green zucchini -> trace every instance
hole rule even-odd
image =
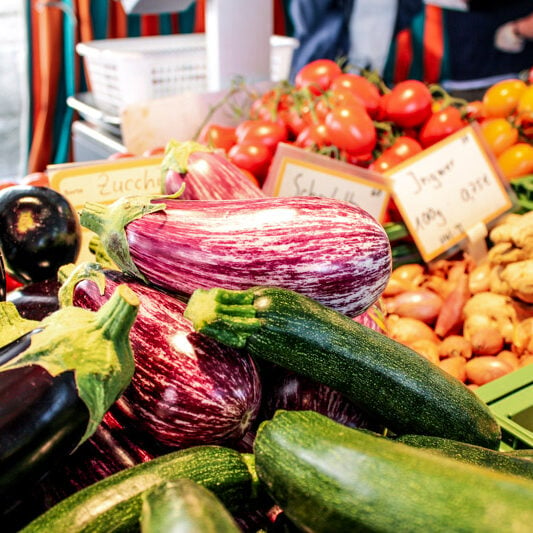
[[[189,479],[184,478],[161,484],[143,494],[143,500],[141,518],[141,533],[199,533],[240,533],[240,529],[229,512],[220,500],[212,491]]]
[[[450,457],[462,461],[493,469],[494,470],[526,477],[533,481],[533,462],[526,457],[524,458],[504,452],[492,450],[478,446],[439,437],[420,435],[401,435],[396,440],[405,444],[416,447],[425,449],[430,452]]]
[[[265,359],[338,390],[397,434],[412,433],[440,436],[493,449],[498,449],[501,436],[500,427],[485,403],[466,386],[411,349],[382,334],[360,324],[352,319],[297,292],[275,287],[254,287],[244,291],[219,289],[198,290],[193,293],[185,311],[185,316],[190,319],[197,330],[226,344],[246,349],[252,356]]]
[[[197,446],[173,452],[117,473],[77,492],[57,504],[23,529],[24,533],[77,532],[104,532],[109,533],[136,529],[139,523],[142,505],[142,493],[164,482],[184,478],[190,479],[213,491],[224,503],[230,511],[246,508],[258,494],[259,485],[253,466],[253,455],[243,454],[229,448],[218,446]]]
[[[501,473],[441,456],[366,432],[344,426],[314,411],[278,411],[272,419],[261,423],[254,444],[254,451],[257,474],[274,500],[284,511],[290,520],[303,531],[326,532],[378,531],[384,533],[425,533],[429,532],[530,533],[533,522],[533,482],[520,477]]]

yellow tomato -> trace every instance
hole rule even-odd
[[[503,173],[508,180],[533,173],[533,146],[527,143],[516,143],[501,154],[498,158],[499,165]]]
[[[515,111],[521,96],[527,87],[526,83],[519,79],[508,79],[499,82],[488,88],[483,97],[483,105],[486,117],[507,117]]]
[[[508,148],[517,142],[518,138],[518,131],[506,118],[494,118],[490,119],[487,119],[481,123],[480,128],[483,137],[486,141],[494,155],[498,156],[504,152]]]
[[[533,85],[530,85],[523,91],[518,101],[517,108],[516,108],[518,116],[524,119],[533,120]]]

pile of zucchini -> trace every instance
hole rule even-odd
[[[163,201],[125,201],[130,213],[124,220],[121,202],[117,208],[90,204],[86,217],[92,230],[107,234],[102,241],[120,268],[120,283],[116,299],[127,314],[120,343],[125,374],[97,411],[97,419],[80,407],[83,416],[65,455],[95,432],[98,423],[117,428],[113,418],[105,418],[104,412],[117,406],[143,429],[170,440],[171,410],[141,414],[139,397],[156,388],[158,379],[149,370],[166,366],[156,321],[165,318],[164,330],[178,338],[172,327],[173,312],[188,338],[197,338],[199,349],[211,345],[235,362],[238,354],[250,361],[250,394],[258,395],[254,365],[289,371],[337,391],[387,429],[381,433],[345,425],[313,410],[281,410],[264,419],[254,403],[239,426],[239,441],[183,445],[174,450],[167,439],[158,453],[78,490],[20,528],[27,533],[49,532],[188,531],[301,531],[328,532],[371,531],[394,532],[459,531],[463,532],[530,531],[533,520],[533,463],[531,455],[499,452],[502,431],[487,406],[467,387],[407,347],[352,319],[375,303],[391,272],[391,254],[385,232],[365,214],[342,202],[319,199],[323,209],[312,232],[314,199],[257,199],[241,204],[236,200],[211,204],[172,200],[168,211]],[[14,327],[0,351],[0,399],[2,374],[47,359],[40,335],[49,336],[60,313],[83,311],[90,323],[100,310],[79,309],[114,289],[99,273],[93,294],[68,284],[70,300],[44,321],[19,324],[10,311],[3,313]],[[44,369],[50,373],[86,376],[104,364],[92,357],[92,366],[78,371],[74,354],[65,359],[59,355]],[[170,225],[186,215],[197,234],[196,242],[178,244]],[[96,320],[95,332],[103,322],[112,339],[117,329],[108,318]],[[172,365],[179,369],[180,358],[196,359],[184,350],[173,355]],[[196,387],[194,375],[186,376],[179,390]],[[150,291],[161,291],[154,304],[142,305]],[[7,454],[0,473],[0,488],[10,464]],[[247,270],[261,273],[256,284],[242,274]],[[275,209],[285,222],[269,220],[268,209]],[[109,353],[99,340],[94,353]],[[139,244],[152,239],[149,255]],[[334,290],[337,282],[347,294],[344,299]],[[316,264],[308,259],[312,251],[322,258]],[[135,351],[148,345],[153,357]],[[260,513],[262,524],[244,518]],[[247,438],[253,443],[246,452],[240,444]],[[334,247],[341,234],[350,242]],[[9,419],[0,404],[0,422]],[[353,299],[353,286],[365,297]],[[41,469],[27,483],[36,485]],[[9,443],[0,433],[0,443],[8,450]],[[232,383],[231,393],[237,395],[239,383]],[[306,278],[300,292],[294,282]],[[132,354],[136,362],[137,376],[131,367]],[[212,261],[215,253],[221,254],[220,264]],[[91,384],[88,394],[100,395]],[[238,248],[246,241],[253,250]],[[90,331],[81,343],[97,334]],[[25,466],[31,471],[30,452]],[[359,231],[350,227],[359,219]],[[74,461],[81,449],[69,456]]]

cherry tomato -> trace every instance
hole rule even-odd
[[[330,89],[334,92],[341,88],[346,89],[355,95],[363,106],[364,106],[371,117],[376,116],[380,105],[381,95],[378,89],[374,84],[364,77],[353,73],[343,73],[335,78],[331,84]]]
[[[366,111],[362,106],[339,106],[332,109],[326,117],[325,122],[328,137],[332,145],[336,146],[341,150],[346,150],[353,155],[358,155],[367,153],[373,150],[377,141],[377,134],[376,129],[372,120]]]
[[[512,114],[517,107],[520,97],[527,87],[524,81],[517,79],[507,79],[496,83],[487,89],[483,97],[483,104],[485,113],[487,117],[506,117]]]
[[[407,80],[399,83],[392,89],[386,101],[386,114],[388,119],[400,127],[415,127],[420,125],[426,121],[431,114],[433,101],[432,96],[427,86],[423,83],[417,80]]]
[[[45,187],[50,187],[50,182],[48,176],[45,172],[34,172],[27,175],[22,179],[20,184],[25,185],[29,185]]]
[[[255,140],[249,140],[241,143],[237,143],[229,150],[228,155],[229,160],[237,166],[250,172],[255,176],[261,185],[262,185],[266,177],[272,158],[272,151],[266,145],[259,141]]]
[[[227,152],[237,141],[236,134],[236,128],[213,123],[206,125],[202,130],[197,141],[211,148],[216,149],[221,149]]]
[[[498,158],[499,165],[504,175],[507,179],[511,179],[533,173],[533,146],[527,143],[516,143],[504,151]]]
[[[419,139],[422,146],[426,148],[436,143],[464,127],[465,123],[459,110],[451,105],[436,112],[432,113],[428,119],[423,125],[419,134]]]
[[[465,115],[467,119],[471,120],[482,121],[485,117],[483,102],[480,100],[475,100],[467,103],[465,107]]]
[[[308,88],[314,94],[320,94],[324,92],[328,89],[335,78],[342,74],[342,69],[335,61],[327,59],[319,59],[310,62],[301,68],[297,73],[295,79],[295,86],[297,89]]]
[[[497,158],[508,148],[517,142],[518,138],[518,130],[505,118],[490,118],[481,123],[480,128],[482,136],[487,143],[490,149]]]
[[[330,144],[328,137],[327,129],[324,123],[320,123],[314,124],[314,123],[305,127],[300,133],[296,139],[295,144],[300,147],[305,148],[321,148]]]
[[[246,141],[255,141],[260,142],[273,151],[279,142],[283,142],[288,140],[288,131],[286,125],[280,121],[275,122],[270,120],[250,120],[239,123],[235,131],[238,144]]]
[[[519,99],[516,110],[518,115],[521,120],[526,120],[533,121],[533,85],[530,85],[524,90]]]

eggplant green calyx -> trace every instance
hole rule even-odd
[[[163,203],[152,203],[153,196],[125,196],[108,205],[90,202],[85,203],[80,215],[80,221],[81,225],[94,232],[100,237],[102,245],[109,256],[121,270],[145,281],[144,277],[132,260],[125,230],[126,225],[148,214],[164,210],[167,206]]]
[[[93,262],[83,262],[78,265],[72,264],[63,265],[58,272],[58,279],[61,284],[58,293],[58,298],[60,307],[64,307],[73,305],[74,291],[77,284],[82,281],[87,280],[94,282],[98,287],[100,295],[104,294],[106,283],[105,275],[101,265]]]
[[[238,348],[243,348],[246,344],[247,338],[262,327],[262,320],[256,317],[256,310],[254,306],[255,296],[252,290],[229,290],[218,288],[211,289],[198,289],[193,292],[183,315],[190,320],[197,331],[215,339],[224,344]]]
[[[44,329],[32,336],[29,348],[0,368],[0,372],[31,365],[40,365],[53,376],[69,371],[73,371],[79,396],[87,406],[90,416],[89,422],[80,444],[94,433],[104,415],[129,384],[134,373],[134,361],[129,336],[129,331],[137,315],[139,300],[136,294],[126,285],[120,285],[106,303],[96,312],[73,306],[62,308],[47,317],[39,323]]]
[[[23,318],[19,313],[15,305],[11,302],[2,301],[0,304],[0,328],[1,334],[0,347],[5,346],[13,341],[35,329],[39,326],[39,322]]]
[[[211,149],[204,145],[194,141],[181,142],[171,139],[167,144],[165,148],[165,154],[161,166],[163,176],[167,171],[171,170],[181,174],[187,173],[188,168],[188,160],[191,153],[200,151],[205,152],[212,152]]]

